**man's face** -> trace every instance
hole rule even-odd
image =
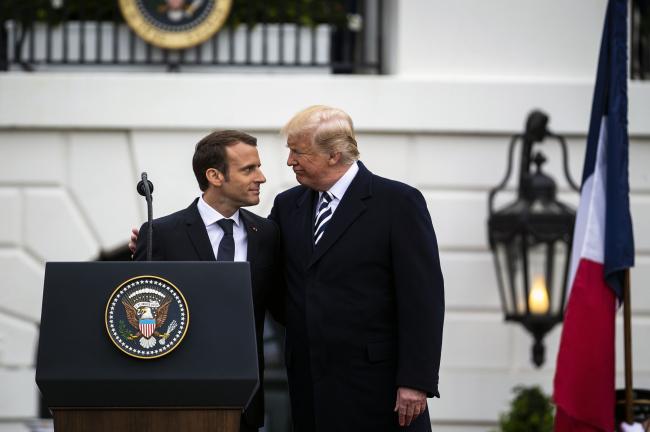
[[[309,137],[289,137],[287,141],[287,145],[289,149],[289,154],[287,162],[288,166],[292,167],[297,180],[300,184],[315,190],[326,190],[325,180],[327,177],[330,167],[329,163],[330,155],[318,151],[312,148]]]
[[[220,189],[222,198],[227,200],[236,207],[241,207],[257,205],[260,199],[260,185],[267,181],[260,168],[261,164],[258,152],[256,147],[240,142],[237,143],[226,147],[226,153],[228,164],[228,179],[223,181]]]

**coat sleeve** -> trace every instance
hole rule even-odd
[[[286,323],[286,285],[284,275],[284,261],[282,239],[280,231],[276,226],[275,222],[271,221],[274,227],[274,256],[272,268],[272,285],[267,302],[267,308],[274,320],[284,326]]]
[[[418,190],[409,187],[395,198],[391,216],[391,251],[393,266],[393,274],[396,293],[398,329],[398,367],[396,385],[426,391],[428,397],[440,397],[438,390],[438,375],[440,363],[444,316],[444,287],[436,237],[424,198]]]
[[[148,238],[147,232],[148,228],[148,222],[145,222],[140,228],[133,260],[136,261],[146,261]],[[152,261],[165,261],[164,248],[160,243],[161,239],[157,234],[155,225],[154,223],[153,232],[153,238]]]

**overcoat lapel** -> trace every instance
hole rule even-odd
[[[309,262],[308,268],[317,262],[338,239],[345,231],[366,209],[366,205],[363,200],[371,196],[371,191],[372,175],[362,163],[358,161],[359,167],[359,171],[350,185],[338,206],[321,239],[316,246]]]
[[[296,207],[293,222],[291,229],[295,229],[296,234],[294,238],[297,245],[300,256],[303,260],[302,262],[306,264],[313,253],[313,210],[317,194],[314,190],[306,188],[304,192],[300,195],[296,201]]]
[[[208,236],[207,231],[197,207],[198,198],[186,210],[186,217],[185,217],[187,233],[201,261],[216,261],[212,247]]]

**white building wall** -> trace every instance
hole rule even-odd
[[[517,384],[539,384],[550,393],[560,328],[547,337],[547,364],[536,371],[529,362],[531,338],[519,327],[502,323],[493,266],[486,239],[487,193],[504,175],[509,135],[522,131],[525,115],[534,107],[550,113],[552,131],[568,135],[571,169],[574,179],[580,179],[605,0],[579,2],[516,0],[433,2],[429,0],[388,1],[390,35],[387,47],[393,75],[377,77],[344,76],[84,73],[0,73],[0,431],[23,430],[21,423],[37,414],[34,363],[42,289],[43,265],[46,260],[87,260],[126,242],[130,228],[145,220],[145,206],[133,187],[144,169],[155,184],[154,214],[158,217],[186,206],[198,192],[190,165],[195,141],[214,128],[241,128],[256,135],[268,183],[262,187],[262,203],[252,210],[266,216],[276,193],[296,183],[290,170],[284,166],[287,151],[277,131],[292,114],[309,104],[322,103],[341,107],[351,114],[357,126],[362,159],[375,173],[409,183],[424,192],[437,233],[446,285],[447,308],[440,385],[443,398],[430,401],[432,420],[438,431],[452,432],[489,430],[511,397],[511,388]],[[631,83],[629,90],[631,200],[638,265],[632,272],[635,386],[650,388],[650,349],[644,336],[650,329],[650,127],[650,84]],[[558,148],[551,141],[542,147],[549,158],[548,171],[559,181],[564,199],[575,204],[578,196],[569,192],[563,179]],[[617,346],[618,384],[622,386],[622,336]]]
[[[591,79],[594,74],[598,53],[594,48],[600,40],[607,0],[570,1],[554,0],[539,1],[533,0],[461,0],[449,1],[396,0],[388,2],[389,14],[387,23],[393,32],[388,59],[391,72],[400,74],[450,77],[456,79],[484,78],[518,80],[528,76],[537,80],[552,79]]]

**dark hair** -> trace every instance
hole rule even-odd
[[[225,148],[238,142],[242,142],[249,145],[256,146],[258,142],[256,138],[244,132],[234,130],[214,131],[202,139],[196,145],[192,163],[195,175],[200,188],[203,191],[207,190],[209,183],[205,175],[206,171],[210,168],[214,168],[222,173],[227,181],[228,179],[228,162]]]

